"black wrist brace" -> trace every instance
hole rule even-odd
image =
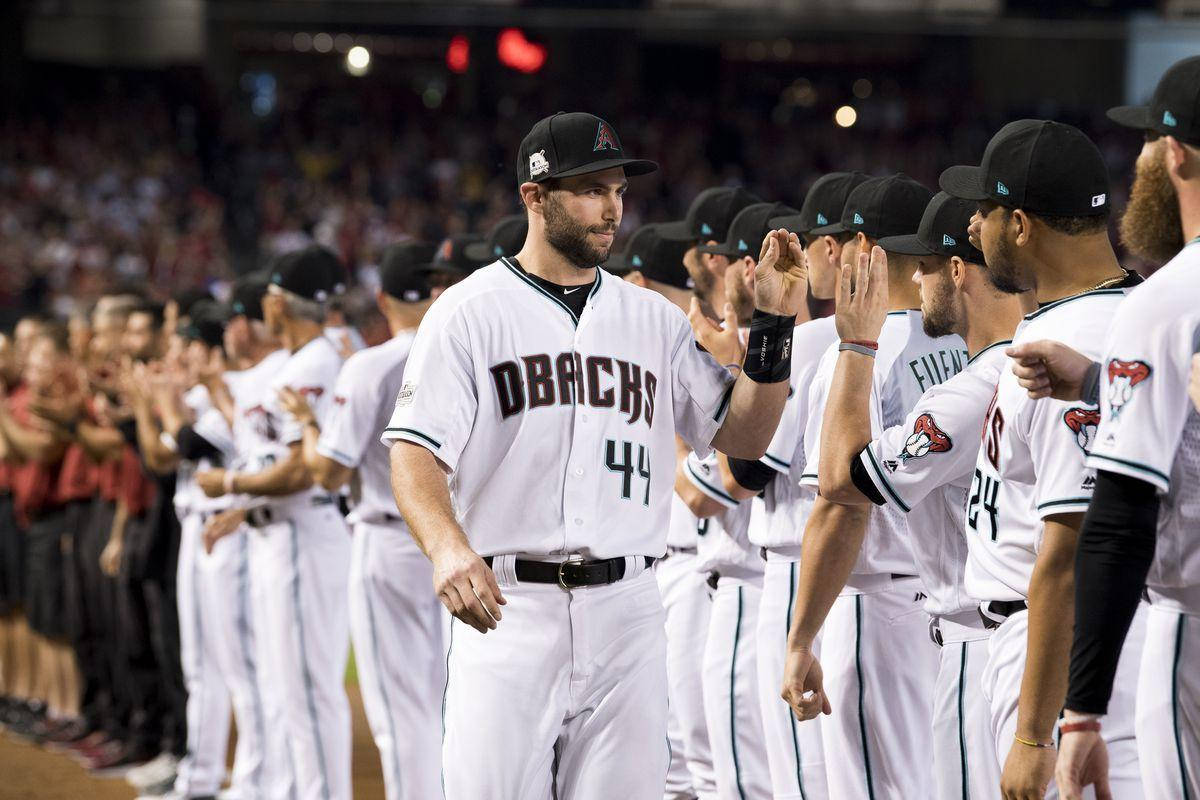
[[[795,316],[782,316],[766,313],[756,309],[752,317],[749,331],[747,352],[743,368],[745,375],[757,383],[776,383],[789,380],[793,332],[795,325]]]

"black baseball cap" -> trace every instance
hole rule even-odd
[[[629,239],[622,253],[609,259],[603,266],[607,271],[623,276],[636,269],[648,279],[683,289],[691,288],[689,276],[682,262],[684,255],[691,246],[689,242],[671,241],[660,236],[662,224],[647,224],[635,231]]]
[[[177,329],[178,334],[185,339],[200,341],[210,347],[220,346],[223,341],[224,328],[230,318],[229,310],[211,299],[207,300],[202,299],[192,305],[187,320],[179,325]]]
[[[614,129],[603,119],[585,112],[559,112],[537,122],[523,140],[519,148],[517,168],[518,183],[541,182],[549,179],[575,176],[623,166],[627,178],[657,171],[658,165],[653,161],[628,158]]]
[[[763,201],[741,187],[712,187],[702,191],[692,202],[683,220],[660,224],[658,234],[661,238],[673,241],[685,241],[689,243],[713,241],[722,242],[727,236],[730,223],[739,212],[748,206]]]
[[[390,245],[382,253],[379,268],[380,288],[386,294],[398,300],[409,302],[414,302],[429,298],[431,291],[429,279],[434,252],[434,247],[429,244],[409,241]]]
[[[1142,130],[1152,130],[1164,135],[1170,135],[1183,142],[1194,145],[1200,145],[1200,56],[1193,56],[1182,60],[1171,66],[1161,78],[1148,105],[1140,106],[1120,106],[1108,110],[1107,117],[1121,125]]]
[[[909,255],[921,255],[958,256],[968,263],[985,264],[983,254],[969,243],[966,231],[977,208],[976,202],[954,197],[944,192],[938,192],[929,203],[925,210],[916,233],[882,238],[878,241],[878,245],[887,252]]]
[[[175,302],[179,315],[184,316],[188,315],[194,305],[203,301],[213,301],[214,299],[210,291],[205,288],[187,288],[171,294],[171,300]]]
[[[1019,208],[1029,212],[1054,216],[1091,216],[1107,214],[1109,210],[1109,176],[1103,158],[1094,143],[1081,130],[1069,125],[1047,120],[1025,119],[1006,124],[989,141],[980,166],[953,166],[942,172],[939,183],[943,190],[957,197],[975,201],[990,200],[1008,208]]]
[[[494,261],[494,257],[479,259],[471,258],[467,251],[468,245],[483,243],[485,238],[476,234],[453,234],[443,239],[436,249],[433,258],[428,268],[431,272],[442,272],[449,273],[462,277],[466,277],[481,267]]]
[[[229,300],[229,313],[231,317],[245,316],[249,319],[263,321],[263,316],[261,300],[267,289],[269,282],[269,275],[265,272],[253,272],[242,276],[233,284]]]
[[[528,231],[528,220],[525,214],[519,214],[504,217],[494,224],[483,241],[471,242],[464,246],[464,256],[473,261],[489,263],[503,256],[513,256],[523,247]]]
[[[829,226],[840,226],[841,216],[848,196],[853,189],[870,178],[862,172],[834,172],[823,176],[816,181],[809,190],[798,214],[775,218],[770,221],[771,229],[782,228],[792,233],[801,234],[824,235],[816,230]]]
[[[307,300],[324,303],[333,295],[343,293],[345,289],[343,278],[344,271],[338,257],[330,250],[320,245],[311,245],[300,250],[287,253],[275,259],[269,269],[271,284]]]
[[[730,223],[728,235],[723,242],[711,245],[702,245],[697,249],[701,252],[722,255],[732,258],[747,256],[758,259],[762,244],[771,227],[769,221],[774,218],[796,214],[797,210],[782,203],[773,203],[761,202],[745,207]]]
[[[863,233],[873,239],[909,234],[918,230],[923,213],[933,194],[928,188],[902,172],[891,176],[867,179],[855,186],[847,196],[839,222],[811,230],[809,234]]]

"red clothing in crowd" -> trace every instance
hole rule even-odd
[[[18,522],[24,526],[28,525],[32,516],[39,512],[63,504],[58,495],[59,468],[62,462],[61,458],[52,463],[30,461],[26,462],[14,462],[9,465],[11,485],[15,512]],[[9,400],[10,410],[15,421],[24,426],[30,425],[32,417],[28,407],[31,400],[31,392],[26,385],[21,385],[11,393]]]

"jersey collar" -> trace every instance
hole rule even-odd
[[[968,360],[967,365],[968,366],[977,360],[983,355],[989,351],[995,348],[1012,344],[1012,340],[1003,340],[992,343],[982,349]]]
[[[561,300],[548,292],[520,268],[513,263],[508,257],[501,257],[500,261],[511,273],[528,286],[563,310],[569,317],[577,327],[580,320],[569,306]],[[604,270],[597,266],[594,283],[588,293],[588,304],[597,293],[600,287]]]

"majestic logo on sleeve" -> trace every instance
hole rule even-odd
[[[1075,435],[1078,446],[1086,453],[1090,452],[1091,445],[1094,441],[1100,420],[1100,413],[1098,409],[1077,408],[1068,409],[1063,416],[1063,421]]]
[[[1149,378],[1152,371],[1150,366],[1141,361],[1124,361],[1117,359],[1111,359],[1107,366],[1107,371],[1109,382],[1108,400],[1113,418],[1117,418],[1125,405],[1131,400],[1134,388]]]
[[[585,357],[578,353],[564,352],[555,357],[545,354],[521,356],[520,361],[505,361],[490,368],[501,418],[505,419],[529,409],[559,405],[564,406],[580,403],[596,408],[615,408],[628,417],[627,424],[631,425],[642,419],[648,427],[652,426],[658,380],[654,374],[634,363],[606,356],[593,355]]]
[[[931,414],[926,413],[919,416],[914,423],[914,431],[907,439],[903,449],[898,455],[899,459],[903,462],[916,458],[920,458],[932,453],[946,452],[952,449],[953,445],[951,438],[939,428],[936,422]]]

